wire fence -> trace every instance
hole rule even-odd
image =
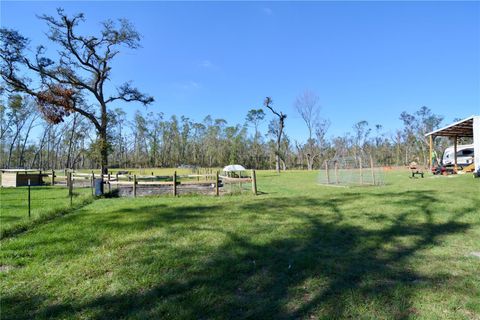
[[[318,178],[319,184],[345,186],[364,185],[379,186],[385,184],[385,176],[383,167],[376,166],[372,158],[367,156],[350,156],[346,157],[338,157],[324,162],[324,166],[320,171]]]

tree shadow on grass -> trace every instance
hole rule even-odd
[[[349,194],[324,200],[304,197],[295,199],[270,198],[241,205],[249,214],[265,215],[272,226],[272,233],[280,223],[288,223],[292,215],[301,221],[298,228],[292,228],[289,233],[266,239],[255,237],[258,228],[253,227],[238,232],[226,227],[211,225],[202,221],[214,213],[209,205],[203,208],[184,206],[160,209],[168,211],[133,223],[139,228],[155,225],[173,229],[180,227],[177,223],[188,224],[188,232],[207,232],[210,236],[220,234],[225,240],[205,257],[190,248],[177,248],[176,257],[183,262],[173,277],[166,280],[160,267],[157,273],[150,274],[151,282],[147,288],[135,288],[119,294],[104,294],[85,301],[76,301],[52,304],[38,303],[46,297],[3,297],[4,319],[15,316],[14,309],[30,301],[34,311],[29,316],[56,318],[83,316],[102,319],[125,318],[270,319],[322,318],[385,318],[402,319],[416,316],[416,311],[412,305],[412,297],[418,283],[431,284],[441,280],[416,273],[408,264],[408,259],[418,252],[438,243],[443,237],[466,231],[472,225],[456,221],[461,218],[461,213],[444,222],[435,222],[434,215],[429,206],[434,196],[418,192],[391,193],[391,204],[403,207],[407,201],[410,210],[394,216],[385,213],[383,228],[371,228],[344,224],[343,206],[367,196],[375,199],[376,195]],[[144,252],[131,254],[130,265],[154,263],[164,258],[160,254],[148,263]],[[151,252],[164,250],[166,244],[150,238],[144,245]],[[129,224],[103,220],[103,224],[110,223],[112,228],[128,228]],[[150,207],[128,209],[128,214],[144,214]],[[423,222],[409,220],[409,216],[414,213],[423,217]],[[325,214],[317,214],[316,210],[333,212],[331,219],[326,219]],[[409,237],[409,242],[400,242],[398,238]],[[191,244],[200,250],[203,243]],[[192,255],[185,264],[185,254]],[[219,205],[213,211],[226,209]],[[466,209],[462,214],[470,213]]]

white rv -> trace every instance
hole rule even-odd
[[[474,162],[474,147],[472,143],[468,145],[457,145],[457,165],[464,166],[468,165]],[[449,146],[451,147],[446,148],[443,154],[442,159],[442,166],[454,165],[455,158],[454,155],[454,146]]]

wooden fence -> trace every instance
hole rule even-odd
[[[89,173],[83,173],[63,171],[63,175],[59,175],[53,170],[43,175],[51,185],[63,185],[67,187],[91,187],[93,195],[94,181],[97,179],[103,179],[104,193],[115,193],[121,196],[132,196],[134,197],[146,195],[170,194],[174,196],[185,194],[210,194],[218,196],[222,194],[245,191],[248,188],[253,194],[257,195],[257,187],[256,174],[253,169],[249,176],[236,177],[225,175],[220,175],[218,171],[214,173],[179,175],[175,172],[171,176],[167,175],[156,175],[114,174],[100,175],[93,172]]]

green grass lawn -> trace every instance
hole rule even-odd
[[[282,319],[286,318],[325,319],[340,318],[363,319],[480,319],[480,258],[471,253],[480,252],[480,179],[474,180],[471,176],[435,177],[408,179],[408,172],[393,171],[387,175],[385,187],[336,188],[318,185],[316,172],[258,173],[259,197],[247,194],[221,197],[181,197],[100,199],[72,213],[38,226],[27,232],[1,241],[0,267],[1,319],[29,318],[238,319]]]
[[[31,205],[30,218],[28,215],[28,191],[27,187],[11,188],[0,188],[0,237],[2,238],[6,235],[26,229],[40,222],[49,219],[70,209],[70,199],[68,195],[68,189],[64,187],[45,187],[31,187]],[[85,202],[91,194],[90,188],[78,188],[74,190],[74,196],[72,199],[73,206],[77,206]]]

